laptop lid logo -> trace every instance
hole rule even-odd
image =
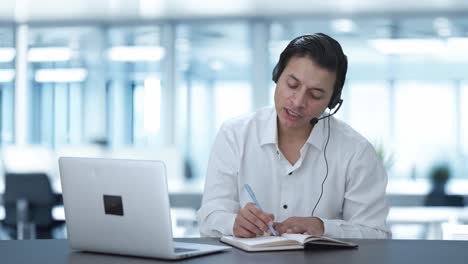
[[[121,196],[109,195],[103,195],[104,206],[105,214],[110,215],[114,215],[123,216],[124,214],[123,209],[122,198]]]

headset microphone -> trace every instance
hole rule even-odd
[[[343,102],[343,101],[341,98],[338,103],[338,106],[335,111],[334,111],[330,114],[327,115],[323,117],[318,118],[314,118],[310,120],[310,124],[313,126],[318,123],[319,120],[333,116],[340,108]]]

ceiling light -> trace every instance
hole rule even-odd
[[[128,62],[147,61],[160,61],[164,57],[165,53],[164,47],[156,46],[118,46],[108,49],[108,58],[113,61],[124,61]]]
[[[0,83],[8,83],[13,81],[15,76],[15,70],[13,69],[0,69]]]
[[[332,29],[336,32],[345,33],[350,33],[355,31],[356,30],[356,26],[352,19],[337,19],[336,20],[332,20],[331,25]]]
[[[13,48],[0,48],[0,62],[10,62],[14,59],[16,54],[16,50]]]
[[[69,48],[65,47],[46,47],[42,48],[30,48],[28,52],[28,60],[31,62],[42,62],[63,61],[67,61],[71,59],[71,51]]]
[[[414,55],[423,54],[434,54],[444,52],[446,48],[445,44],[442,40],[438,39],[376,39],[374,40],[370,40],[370,45],[374,47],[378,51],[386,55],[393,54],[401,55],[406,54]]]
[[[214,60],[209,62],[209,65],[212,70],[217,71],[222,70],[224,67],[224,63],[222,61],[218,60]]]
[[[40,69],[36,71],[35,76],[35,81],[41,83],[64,83],[81,82],[85,80],[87,76],[87,70],[83,68],[70,68],[66,69]]]

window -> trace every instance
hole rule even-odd
[[[191,177],[199,177],[205,174],[209,155],[216,133],[221,124],[229,118],[252,111],[251,62],[248,24],[235,22],[207,24],[201,23],[178,25],[176,31],[176,74],[178,78],[177,98],[177,119],[181,119],[177,123],[178,137],[179,144],[185,148],[187,175]]]
[[[461,111],[460,116],[460,127],[461,129],[460,134],[461,148],[462,154],[464,157],[468,157],[468,102],[468,84],[466,81],[462,84],[461,89],[461,95],[459,99]]]
[[[349,110],[350,119],[349,120],[350,125],[368,139],[372,143],[375,145],[387,145],[389,142],[391,129],[390,127],[389,88],[385,83],[356,81],[350,81],[346,88],[349,89],[349,99],[345,102],[350,105]]]
[[[225,81],[221,81],[216,84],[214,92],[215,102],[215,125],[216,131],[220,128],[223,122],[231,118],[247,113],[252,107],[252,101],[251,88],[248,82],[244,81],[244,82],[239,81],[239,82],[234,81],[230,82]]]
[[[143,26],[135,27],[126,26],[112,28],[107,32],[110,43],[106,53],[105,59],[109,67],[109,85],[107,91],[107,103],[109,107],[109,136],[112,146],[117,147],[132,144],[136,146],[158,146],[164,143],[161,133],[161,121],[162,115],[166,115],[161,106],[163,102],[162,97],[164,82],[162,78],[162,61],[167,58],[166,51],[161,44],[161,34],[159,26]]]
[[[5,144],[12,143],[14,139],[13,131],[14,123],[14,92],[15,70],[15,51],[13,37],[13,29],[5,27],[5,28],[0,27],[0,145]]]
[[[161,103],[161,81],[157,78],[153,78],[149,77],[144,81],[143,85],[136,86],[134,90],[133,101],[133,139],[134,145],[154,145],[160,130],[161,123],[160,121],[161,111],[160,107]]]
[[[95,127],[96,121],[103,112],[87,98],[98,98],[100,86],[95,77],[95,69],[100,66],[95,62],[101,60],[95,55],[100,53],[95,48],[90,40],[97,41],[97,30],[89,27],[60,27],[56,28],[40,27],[32,27],[29,32],[29,47],[27,57],[31,74],[28,79],[30,80],[29,93],[31,98],[30,117],[31,124],[30,139],[31,143],[45,144],[54,148],[70,144],[74,145],[87,143],[93,139],[87,137],[86,128]]]
[[[397,169],[402,173],[407,173],[412,171],[418,176],[425,177],[433,162],[445,161],[449,162],[454,156],[456,148],[456,126],[455,89],[454,84],[447,82],[400,81],[395,84],[396,93],[395,121]]]

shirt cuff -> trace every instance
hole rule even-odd
[[[227,214],[219,219],[224,222],[222,224],[222,229],[224,229],[220,231],[224,234],[223,235],[229,236],[233,236],[233,229],[235,221],[237,214],[227,213],[225,213]]]
[[[341,234],[340,223],[339,223],[336,221],[327,219],[319,218],[323,223],[324,227],[324,232],[323,236],[329,237],[332,238],[341,238]]]
[[[214,212],[210,215],[204,221],[201,225],[201,232],[203,236],[215,237],[228,236],[233,236],[233,228],[236,216],[236,214],[224,212],[218,212]]]

